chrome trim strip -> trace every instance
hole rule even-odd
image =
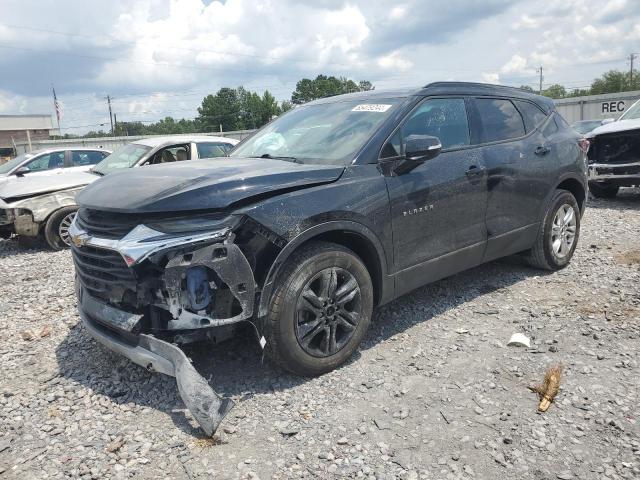
[[[75,218],[69,229],[69,234],[72,242],[76,247],[88,246],[110,250],[118,252],[129,266],[142,262],[152,254],[162,249],[175,247],[186,244],[217,239],[225,237],[231,229],[227,228],[220,230],[178,236],[163,233],[152,229],[142,224],[136,227],[124,237],[119,240],[100,238],[92,235],[78,227]]]
[[[621,168],[636,167],[640,167],[640,161],[636,162],[628,163],[621,164],[609,163],[595,163],[589,164],[590,169],[591,168]]]

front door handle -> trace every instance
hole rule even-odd
[[[478,176],[483,174],[485,169],[481,167],[479,167],[475,165],[471,165],[466,172],[466,176],[473,177]]]
[[[550,148],[549,148],[545,146],[539,146],[535,149],[534,153],[539,156],[543,156],[550,152]]]

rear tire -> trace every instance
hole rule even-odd
[[[68,229],[77,211],[78,207],[64,207],[53,213],[49,218],[46,223],[44,231],[44,235],[48,245],[54,250],[61,250],[70,247]]]
[[[564,268],[570,263],[579,239],[580,227],[580,208],[575,198],[570,192],[563,190],[556,190],[549,204],[533,248],[525,254],[525,259],[531,266],[547,270],[558,270]]]
[[[303,247],[288,260],[277,280],[277,284],[270,300],[270,309],[263,325],[263,331],[266,341],[266,353],[275,364],[298,375],[315,376],[331,371],[346,361],[358,347],[369,326],[373,308],[373,289],[370,275],[362,261],[350,250],[338,244],[317,241]]]
[[[611,199],[616,197],[620,188],[617,186],[600,183],[591,182],[589,185],[589,190],[592,195],[597,198],[604,198]]]

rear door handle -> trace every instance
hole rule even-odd
[[[535,149],[534,153],[539,156],[543,156],[550,152],[550,150],[548,147],[544,146],[539,146]]]

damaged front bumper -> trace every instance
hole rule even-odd
[[[77,282],[77,291],[80,315],[84,326],[91,336],[108,348],[152,372],[157,372],[175,377],[181,398],[196,420],[207,435],[213,435],[226,415],[233,408],[234,403],[231,399],[223,398],[216,394],[205,379],[199,374],[185,354],[179,347],[150,335],[142,334],[137,335],[137,343],[128,342],[103,323],[111,324],[112,328],[125,324],[134,325],[137,316],[119,310],[99,301],[83,291],[82,286]]]
[[[251,266],[238,246],[233,243],[234,236],[229,229],[184,236],[165,235],[141,224],[120,240],[97,238],[74,223],[70,229],[76,272],[78,304],[82,320],[89,333],[101,343],[146,369],[175,377],[182,399],[205,432],[211,436],[234,403],[221,397],[213,391],[206,380],[198,373],[184,353],[173,341],[185,343],[219,327],[233,324],[252,318],[256,287]],[[228,316],[220,315],[220,308],[214,308],[217,298],[230,298],[234,308]],[[120,267],[113,264],[120,255]],[[122,276],[123,269],[131,278]]]

